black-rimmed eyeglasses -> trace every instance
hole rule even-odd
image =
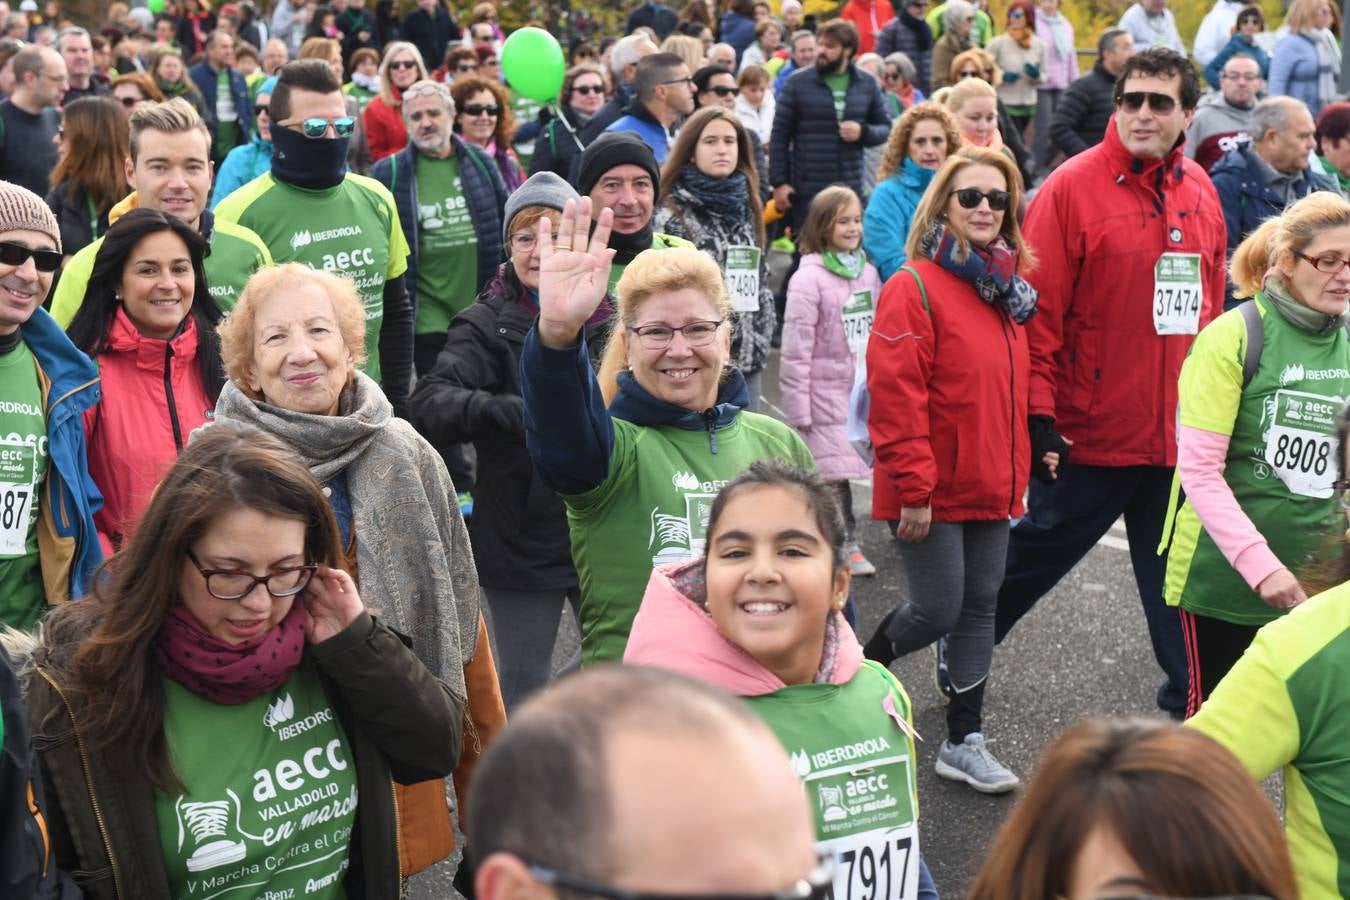
[[[529,872],[541,882],[559,888],[563,888],[610,900],[826,900],[830,897],[834,868],[833,856],[823,859],[809,875],[788,888],[777,892],[760,894],[700,894],[692,895],[649,893],[630,891],[535,864],[529,864]]]
[[[263,585],[271,597],[282,598],[294,596],[304,590],[317,570],[317,565],[311,564],[280,569],[261,577],[235,570],[209,570],[204,567],[189,548],[186,555],[204,578],[208,593],[218,599],[231,601],[243,599],[259,584]]]

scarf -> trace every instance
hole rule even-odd
[[[915,41],[916,49],[920,52],[929,50],[934,42],[932,30],[923,19],[912,16],[907,9],[902,7],[899,13],[901,23],[911,31]]]
[[[705,174],[692,165],[685,165],[679,172],[675,194],[676,198],[686,195],[715,214],[743,216],[749,210],[748,195],[748,180],[745,174],[738,170],[723,178],[715,178]]]
[[[247,423],[282,440],[301,456],[318,482],[325,483],[339,475],[345,475],[354,515],[360,592],[369,606],[382,609],[385,621],[411,638],[418,656],[432,673],[446,683],[456,701],[466,701],[464,665],[473,658],[479,618],[477,579],[469,541],[458,506],[448,501],[454,490],[437,453],[405,423],[393,417],[392,407],[376,383],[358,371],[341,396],[337,416],[314,415],[288,410],[249,398],[232,382],[226,383],[216,407],[216,419]]]
[[[821,253],[822,262],[826,269],[837,276],[850,280],[859,278],[863,273],[866,263],[866,257],[858,251],[846,252],[840,252],[832,250],[826,250]]]
[[[305,644],[304,628],[305,610],[303,601],[298,597],[293,600],[289,611],[276,626],[257,638],[241,643],[230,643],[207,632],[184,604],[179,603],[171,608],[155,639],[154,652],[165,674],[196,695],[212,702],[227,705],[243,704],[278,687],[286,681],[301,661]]]
[[[372,93],[379,93],[380,83],[378,75],[369,75],[359,72],[352,72],[351,81],[360,87]]]
[[[1293,297],[1278,270],[1272,269],[1265,274],[1261,291],[1265,297],[1284,319],[1300,329],[1315,335],[1325,335],[1345,327],[1348,312],[1333,316],[1315,310]]]
[[[653,237],[653,226],[650,217],[646,224],[636,232],[629,234],[623,234],[616,231],[612,232],[608,243],[609,247],[617,250],[613,262],[619,265],[626,265],[632,262],[636,255],[652,247]],[[592,234],[595,226],[593,222],[592,227]]]
[[[986,148],[1001,151],[1005,151],[1005,145],[1002,140],[1000,130],[996,127],[989,137],[984,143],[980,143],[962,133],[961,136],[962,145]]]
[[[1341,191],[1344,194],[1350,195],[1350,178],[1344,174],[1326,158],[1319,155],[1318,158],[1322,164],[1324,172],[1334,176]]]
[[[1332,33],[1324,28],[1311,33],[1312,39],[1316,47],[1319,60],[1318,91],[1318,99],[1324,105],[1334,101],[1339,92],[1338,83],[1341,67],[1341,52]]]
[[[972,284],[981,300],[988,304],[1001,306],[1016,323],[1023,324],[1034,315],[1038,298],[1037,290],[1017,275],[1018,253],[1001,235],[984,248],[969,244],[964,247],[954,234],[938,220],[925,235],[920,244],[921,253],[948,271]]]
[[[891,92],[891,95],[896,97],[899,101],[903,110],[907,110],[915,104],[916,100],[916,87],[912,84],[907,84],[904,88],[899,91]]]
[[[1038,26],[1041,22],[1046,23],[1056,55],[1061,60],[1068,60],[1074,52],[1072,40],[1072,29],[1064,27],[1067,21],[1057,10],[1053,15],[1045,13],[1043,8],[1038,8],[1037,15]]]
[[[1013,26],[1007,28],[1006,32],[1021,48],[1029,48],[1031,43],[1032,33],[1028,27],[1024,26]]]

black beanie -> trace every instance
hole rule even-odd
[[[578,193],[583,196],[589,195],[594,186],[606,172],[620,165],[629,164],[636,165],[646,170],[650,175],[659,202],[660,171],[652,150],[634,132],[604,132],[584,150],[580,160],[580,168],[576,185]]]

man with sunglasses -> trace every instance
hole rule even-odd
[[[695,87],[687,65],[677,54],[662,52],[645,57],[638,63],[634,80],[634,97],[626,113],[606,128],[607,132],[633,132],[639,135],[652,149],[658,164],[663,163],[669,150],[672,128],[679,120],[693,112]]]
[[[347,150],[356,121],[348,115],[338,79],[326,60],[302,59],[280,68],[269,106],[270,129],[274,149],[271,170],[226,197],[216,208],[217,218],[241,224],[257,233],[278,263],[296,261],[343,274],[355,282],[366,311],[366,374],[379,382],[398,415],[404,414],[413,374],[413,310],[403,283],[409,251],[393,196],[386,187],[374,179],[347,172]]]
[[[740,898],[744,900],[826,900],[830,895],[830,865],[822,866],[815,849],[812,813],[788,756],[771,731],[745,705],[701,683],[654,668],[600,667],[566,678],[527,704],[495,739],[479,765],[469,803],[469,847],[476,863],[476,892],[480,900],[536,900],[577,895],[619,900]]]
[[[9,436],[0,442],[0,623],[29,631],[40,621],[48,606],[83,596],[102,553],[92,516],[103,501],[88,471],[83,414],[98,402],[98,368],[70,342],[60,327],[42,307],[61,259],[59,229],[53,213],[39,197],[19,186],[0,181],[0,433]]]
[[[1050,174],[1030,205],[1023,233],[1041,260],[1028,278],[1041,293],[1037,313],[1026,327],[1032,362],[1030,413],[1033,471],[1027,514],[1012,531],[1005,579],[996,610],[996,641],[1001,639],[1124,515],[1133,567],[1156,659],[1168,677],[1156,696],[1159,707],[1177,716],[1185,711],[1188,670],[1179,617],[1162,599],[1164,563],[1157,553],[1177,458],[1177,380],[1196,333],[1219,313],[1224,295],[1226,231],[1220,200],[1200,166],[1182,155],[1183,134],[1200,96],[1195,69],[1183,55],[1157,46],[1131,57],[1116,83],[1116,110],[1101,144],[1070,159]],[[1038,462],[1050,450],[1062,453],[1057,476]]]
[[[219,166],[232,148],[249,143],[254,126],[249,91],[244,77],[234,66],[234,36],[226,29],[216,29],[208,35],[202,62],[190,67],[188,73],[202,95],[205,107],[214,113],[214,124],[212,140],[212,163]]]

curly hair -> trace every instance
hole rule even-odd
[[[516,123],[510,107],[508,94],[503,86],[497,81],[475,75],[463,78],[450,85],[450,92],[455,104],[456,115],[455,130],[460,132],[459,119],[472,96],[483,91],[489,91],[494,97],[493,101],[499,108],[493,139],[499,148],[508,148],[516,129]]]
[[[902,170],[904,159],[908,156],[910,143],[915,129],[921,121],[930,120],[938,122],[942,127],[949,155],[961,146],[960,135],[954,120],[944,106],[931,100],[911,106],[897,121],[892,130],[877,172],[878,182]]]

